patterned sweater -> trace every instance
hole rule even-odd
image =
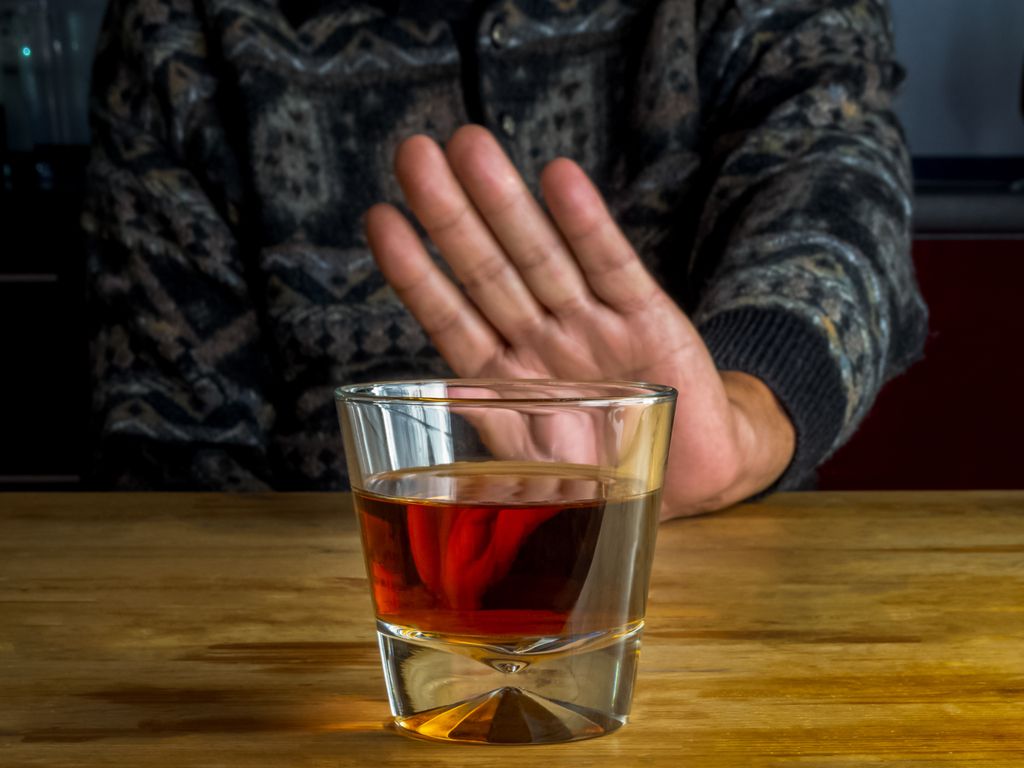
[[[271,0],[113,0],[94,67],[90,193],[83,220],[91,242],[88,269],[92,312],[97,476],[100,485],[137,488],[304,489],[344,487],[346,483],[331,388],[351,381],[444,375],[448,369],[385,283],[368,252],[359,217],[373,202],[401,200],[390,163],[397,143],[419,131],[443,140],[471,120],[491,127],[531,186],[546,162],[560,155],[577,160],[603,191],[620,224],[655,276],[693,317],[720,369],[747,371],[770,385],[795,423],[798,449],[779,486],[796,487],[855,430],[882,384],[920,354],[927,322],[909,256],[910,180],[907,152],[890,101],[902,73],[895,61],[885,0],[495,0],[486,3],[340,2],[275,3]]]

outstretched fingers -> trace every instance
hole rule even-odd
[[[516,342],[530,335],[543,321],[546,313],[526,286],[452,171],[442,150],[432,139],[421,135],[406,140],[397,150],[395,163],[397,176],[408,204],[442,254],[477,309],[506,340]]]
[[[587,306],[593,298],[579,269],[556,227],[538,203],[513,164],[492,135],[480,126],[470,125],[459,129],[446,146],[446,155],[456,176],[493,234],[533,295],[545,309],[557,316],[573,314]]]
[[[412,226],[398,210],[388,204],[379,204],[372,207],[365,215],[366,234],[372,252],[383,274],[401,300],[424,329],[437,349],[459,376],[474,376],[501,351],[503,342],[496,332],[460,290],[447,277],[429,255]]]
[[[541,184],[549,210],[580,266],[587,283],[595,295],[618,312],[629,313],[648,309],[663,296],[660,287],[644,266],[608,210],[600,193],[579,166],[570,160],[560,158],[549,164],[542,173]]]

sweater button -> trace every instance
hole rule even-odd
[[[499,48],[503,47],[507,41],[507,31],[504,23],[500,21],[496,21],[492,26],[490,32],[490,38],[494,47]]]
[[[517,127],[515,119],[511,115],[506,113],[500,117],[499,125],[501,130],[509,139],[515,135]]]

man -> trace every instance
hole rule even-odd
[[[101,478],[120,487],[328,488],[344,483],[330,389],[351,380],[458,375],[649,379],[680,389],[665,499],[671,516],[715,509],[770,488],[798,486],[857,427],[881,385],[920,353],[926,320],[909,261],[910,183],[905,147],[889,103],[897,81],[886,7],[880,0],[606,0],[425,3],[383,2],[274,4],[257,0],[119,1],[110,10],[95,69],[93,193],[85,221],[95,243],[90,263],[99,328],[95,347]],[[451,268],[453,283],[394,206],[404,199]],[[550,216],[534,201],[542,191]]]

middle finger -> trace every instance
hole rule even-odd
[[[546,313],[526,286],[457,180],[439,146],[429,137],[415,136],[402,143],[397,152],[395,162],[397,176],[408,204],[442,254],[477,307],[505,339],[513,343],[533,332],[543,321]]]
[[[557,316],[569,315],[587,306],[592,295],[574,258],[569,251],[558,231],[525,184],[517,170],[491,134],[481,126],[469,125],[458,130],[447,145],[446,152],[452,168],[494,234],[516,266],[524,281],[541,304]]]

